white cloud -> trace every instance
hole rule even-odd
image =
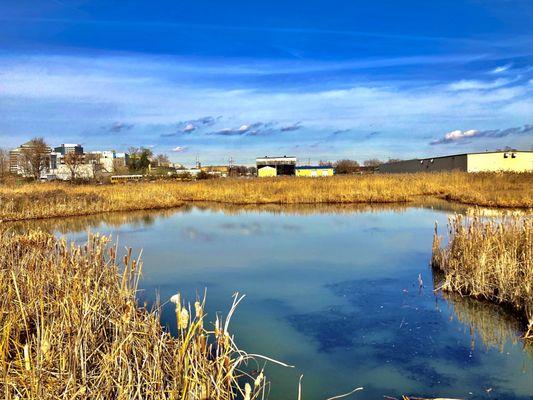
[[[449,141],[454,141],[474,136],[479,132],[475,130],[469,130],[463,131],[459,130],[455,130],[450,132],[449,132],[444,135],[444,140]]]
[[[512,64],[507,64],[505,65],[499,66],[490,71],[491,74],[499,74],[505,72],[511,68],[512,66]]]
[[[501,129],[493,129],[480,131],[478,130],[455,130],[447,133],[441,138],[430,142],[431,145],[455,143],[469,138],[499,138],[506,137],[510,135],[522,135],[524,136],[533,134],[533,125],[528,124],[518,127],[513,127]]]
[[[177,146],[173,148],[172,151],[173,152],[179,153],[184,152],[186,151],[186,147],[184,146]]]
[[[191,123],[188,123],[183,129],[183,133],[184,132],[188,133],[193,131],[197,128]]]
[[[470,80],[461,80],[447,85],[447,89],[451,91],[483,90],[492,89],[507,85],[513,82],[512,80],[501,78],[494,80],[490,81]]]

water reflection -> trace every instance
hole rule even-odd
[[[82,242],[88,229],[119,237],[120,242],[137,249],[143,248],[144,269],[142,301],[154,302],[158,293],[163,301],[179,290],[191,301],[207,287],[207,313],[211,318],[218,312],[227,310],[235,290],[248,295],[234,318],[233,332],[242,349],[271,356],[296,366],[294,370],[268,366],[268,374],[272,381],[272,399],[295,399],[299,374],[304,373],[304,398],[314,400],[346,392],[357,386],[364,386],[365,390],[356,394],[357,399],[375,399],[387,395],[398,397],[403,393],[432,397],[526,399],[533,390],[530,368],[533,357],[519,340],[516,321],[488,305],[436,293],[431,286],[433,276],[429,265],[434,221],[444,226],[450,213],[470,213],[474,208],[438,201],[427,203],[400,205],[272,205],[239,207],[219,204],[197,204],[173,210],[109,214],[8,224],[11,229],[23,230],[39,227]],[[173,307],[162,309],[162,321],[173,330],[175,321]],[[419,291],[418,274],[428,285]]]
[[[453,308],[453,316],[463,325],[465,330],[469,335],[471,339],[471,348],[481,345],[487,348],[495,348],[500,352],[504,352],[506,343],[518,344],[523,346],[524,350],[533,356],[533,344],[529,341],[523,340],[519,332],[523,332],[525,323],[512,315],[503,308],[492,303],[461,296],[457,294],[444,292],[441,295],[448,305]]]
[[[478,212],[491,216],[496,216],[510,211],[500,209],[475,207],[457,203],[453,203],[433,198],[429,198],[418,202],[404,203],[352,204],[282,204],[240,205],[205,202],[198,202],[173,209],[149,210],[104,213],[92,215],[9,222],[2,223],[2,227],[8,227],[18,232],[23,232],[37,227],[45,231],[65,234],[90,230],[94,231],[102,227],[119,227],[127,224],[139,228],[147,228],[154,224],[157,220],[171,217],[177,213],[190,213],[194,210],[200,210],[210,212],[218,212],[230,215],[265,213],[280,215],[348,214],[359,213],[379,213],[385,211],[405,212],[410,209],[416,208],[429,209],[437,211],[458,213],[468,215]],[[512,212],[525,212],[522,210],[516,210]]]

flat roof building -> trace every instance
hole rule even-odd
[[[518,151],[510,150],[508,151],[498,151],[474,153],[468,153],[428,158],[407,160],[382,164],[376,170],[382,173],[403,173],[426,172],[448,171],[457,170],[467,172],[497,172],[501,171],[516,172],[529,172],[533,171],[533,151]]]
[[[10,168],[11,173],[24,176],[31,176],[31,164],[26,156],[30,154],[34,145],[32,141],[29,141],[16,148],[11,150],[9,154]],[[43,154],[41,154],[43,161],[46,165],[43,169],[43,173],[47,171],[55,166],[56,158],[50,147],[46,146]]]
[[[325,177],[334,175],[334,170],[333,166],[297,166],[295,171],[297,176],[308,177]]]
[[[270,157],[266,156],[264,157],[256,159],[256,164],[258,172],[258,176],[262,177],[267,176],[290,175],[295,175],[295,170],[297,161],[296,157],[291,156],[275,157]],[[269,168],[263,171],[261,171],[265,168]]]
[[[54,149],[55,152],[59,153],[64,156],[65,155],[71,153],[79,154],[83,154],[84,153],[83,148],[80,144],[72,144],[64,143],[66,144],[62,144]]]

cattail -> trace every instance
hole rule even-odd
[[[29,371],[31,368],[29,350],[30,352],[29,345],[26,343],[24,346],[23,350],[24,358],[25,369]]]
[[[171,302],[175,304],[176,304],[176,306],[177,310],[180,305],[181,307],[181,297],[180,293],[178,293],[171,296],[170,301]]]
[[[254,387],[260,387],[261,384],[264,377],[263,371],[261,371],[259,375],[257,377],[254,382]]]
[[[221,329],[220,328],[220,324],[219,319],[217,314],[215,322],[215,336],[219,337],[222,333]]]
[[[251,384],[247,383],[245,385],[245,395],[244,400],[250,400],[251,398],[251,394],[252,390],[250,385]]]
[[[46,357],[49,352],[51,348],[50,342],[47,339],[43,339],[42,343],[41,344],[41,350],[44,356]]]
[[[188,325],[189,319],[189,313],[188,311],[184,306],[178,314],[178,328],[181,329],[186,329]]]
[[[194,305],[195,307],[196,317],[200,319],[201,318],[203,317],[203,310],[200,302],[198,301],[196,301]]]

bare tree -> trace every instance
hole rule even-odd
[[[402,159],[396,158],[389,158],[387,162],[388,163],[393,163],[402,161]]]
[[[363,162],[363,165],[366,167],[376,167],[384,163],[381,160],[377,159],[368,159]]]
[[[335,163],[335,169],[337,174],[351,174],[356,173],[359,169],[359,165],[357,161],[348,159],[342,159],[344,160],[340,160]]]
[[[116,158],[114,159],[113,160],[113,173],[120,175],[123,174],[127,174],[129,170],[125,159],[123,158]]]
[[[85,155],[85,163],[91,166],[92,174],[94,179],[100,179],[100,174],[101,176],[102,172],[106,172],[101,160],[99,159],[103,156],[97,153],[88,153],[86,154]]]
[[[64,162],[68,169],[70,173],[70,180],[75,181],[78,177],[78,173],[81,167],[84,163],[84,155],[80,153],[73,152],[67,153],[64,157]]]
[[[9,171],[9,166],[10,168],[9,161],[9,153],[8,149],[0,148],[0,177],[6,176]]]
[[[33,177],[36,181],[40,179],[42,172],[49,168],[50,164],[50,156],[51,150],[42,137],[32,138],[25,146],[24,145],[21,149],[22,167],[25,175]]]
[[[155,158],[156,161],[158,166],[168,166],[170,162],[168,156],[165,154],[158,154]]]

